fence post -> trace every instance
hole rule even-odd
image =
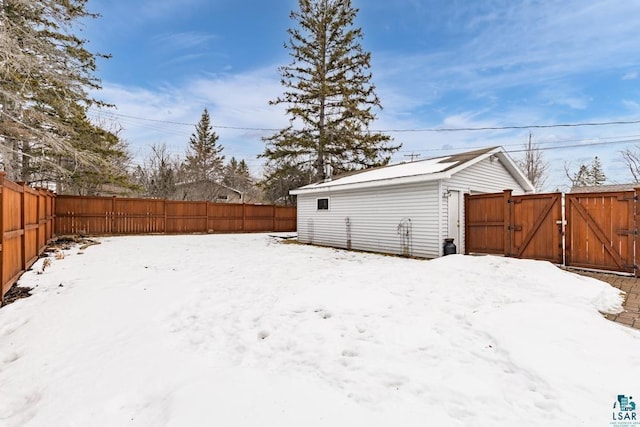
[[[55,236],[57,235],[56,225],[56,201],[57,195],[49,190],[47,190],[48,195],[47,200],[47,206],[49,210],[45,209],[45,214],[47,217],[47,221],[48,227],[46,228],[45,239],[47,242]],[[51,215],[46,215],[48,211]]]
[[[27,184],[26,182],[21,182],[19,183],[22,187],[20,197],[20,207],[21,211],[20,216],[20,228],[22,231],[20,242],[21,252],[21,269],[25,272],[27,268],[26,249],[26,217],[25,219],[27,209],[26,208],[26,198],[25,196]]]
[[[503,230],[504,228],[504,256],[511,256],[511,203],[512,189],[504,189],[503,192],[504,219]]]
[[[4,265],[3,261],[4,257],[3,254],[4,232],[5,232],[3,219],[4,215],[4,190],[3,192],[4,180],[7,173],[0,171],[0,302],[2,302],[4,297]]]
[[[207,200],[205,203],[206,205],[205,210],[206,214],[205,225],[205,233],[207,233],[207,235],[210,231],[209,226],[209,203]]]
[[[111,205],[111,219],[110,224],[111,230],[107,232],[110,234],[114,234],[116,219],[115,220],[116,214],[116,209],[115,205],[116,200],[116,196],[112,196]]]
[[[640,188],[634,188],[634,199],[633,197],[634,208],[633,212],[634,218],[633,220],[635,228],[633,235],[634,243],[634,267],[635,277],[638,278],[640,277],[640,272],[639,265],[638,261],[640,257],[640,249],[638,246],[638,229],[640,225],[638,222],[640,219]]]
[[[45,201],[44,191],[41,187],[37,189],[38,192],[36,208],[37,231],[36,236],[36,243],[38,256],[41,252],[40,251],[43,246],[46,240],[44,236],[46,232],[46,225],[41,221],[45,218],[41,211],[41,202]]]
[[[470,194],[468,193],[464,193],[464,228],[465,236],[464,249],[464,254],[466,255],[470,254],[468,249],[469,245],[467,244],[469,233],[469,198]],[[461,243],[460,241],[459,244]]]
[[[246,205],[244,202],[242,205],[242,232],[245,232],[246,230]]]
[[[164,214],[163,229],[160,231],[164,234],[168,233],[167,232],[167,222],[168,218],[167,213],[167,199],[163,199],[163,216]]]

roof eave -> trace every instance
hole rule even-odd
[[[513,160],[502,147],[497,146],[469,160],[462,162],[458,165],[442,172],[390,178],[346,184],[340,184],[339,180],[335,180],[335,184],[329,183],[314,184],[289,191],[290,195],[300,195],[318,193],[325,193],[333,191],[344,191],[367,188],[375,188],[389,186],[423,182],[427,182],[450,178],[457,173],[492,156],[496,156],[502,164],[509,172],[522,188],[527,193],[535,192],[535,188]]]
[[[328,183],[323,183],[322,187],[316,187],[308,188],[304,187],[288,191],[290,195],[301,195],[317,193],[323,193],[335,191],[344,191],[369,188],[376,188],[397,185],[401,185],[433,181],[450,178],[452,174],[449,172],[442,172],[440,173],[423,174],[404,177],[398,177],[375,180],[355,183],[330,185],[325,185]]]
[[[497,146],[483,154],[478,156],[471,160],[463,163],[450,170],[451,174],[454,174],[475,164],[493,156],[497,156],[500,161],[526,193],[533,193],[536,191],[535,187],[524,174],[514,161],[501,146]]]

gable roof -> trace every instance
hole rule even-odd
[[[367,169],[338,176],[330,181],[315,183],[290,191],[292,195],[311,193],[318,191],[342,190],[383,186],[416,182],[424,182],[450,178],[454,174],[492,156],[496,156],[527,193],[535,190],[533,186],[514,162],[507,154],[502,147],[490,147],[484,149],[417,161]]]
[[[228,191],[236,193],[241,196],[242,192],[236,189],[230,187],[223,184],[219,183],[209,180],[195,180],[193,181],[188,181],[180,182],[175,184],[176,188],[180,188],[193,186],[198,185],[206,185],[215,186]]]

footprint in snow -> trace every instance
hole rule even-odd
[[[326,311],[323,309],[316,309],[318,310],[314,310],[314,312],[319,314],[320,317],[324,319],[328,319],[332,317],[332,315],[330,312]]]
[[[13,353],[9,353],[2,357],[2,360],[1,358],[2,363],[7,364],[14,362],[20,358],[20,356],[18,353],[12,352]]]

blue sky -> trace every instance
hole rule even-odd
[[[587,1],[583,0],[352,0],[360,10],[356,22],[364,31],[363,47],[372,53],[372,80],[384,106],[373,128],[388,131],[404,147],[394,157],[394,162],[406,161],[412,153],[424,158],[493,145],[503,145],[516,159],[531,130],[551,167],[547,190],[568,184],[562,168],[566,161],[572,170],[599,155],[610,184],[630,181],[619,152],[640,140],[640,124],[610,126],[446,132],[408,130],[542,125],[560,123],[629,121],[640,120],[640,2],[624,0]],[[226,156],[246,159],[255,175],[260,175],[262,160],[255,158],[265,147],[260,138],[271,133],[267,131],[228,128],[283,128],[288,122],[282,108],[267,105],[282,92],[276,67],[289,63],[288,53],[283,47],[290,25],[289,12],[298,6],[295,0],[254,1],[216,0],[113,0],[89,3],[90,10],[103,16],[84,24],[83,33],[93,51],[113,54],[112,59],[100,61],[97,73],[104,87],[96,96],[118,107],[90,115],[118,122],[138,164],[145,158],[152,143],[166,143],[172,153],[183,155],[195,125],[205,107],[209,109]]]

